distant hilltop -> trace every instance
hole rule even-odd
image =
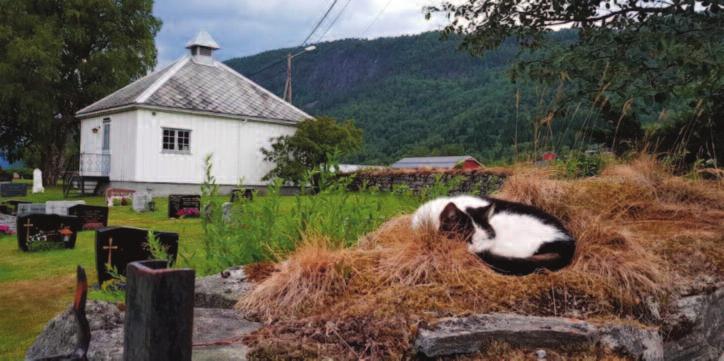
[[[352,119],[364,130],[365,145],[361,153],[347,160],[355,163],[378,164],[390,163],[404,156],[421,156],[455,154],[469,154],[483,161],[497,159],[513,151],[509,146],[514,133],[515,107],[515,86],[509,81],[506,72],[519,49],[513,41],[505,42],[499,49],[480,58],[458,49],[459,41],[455,37],[442,42],[440,32],[428,32],[417,35],[375,39],[371,40],[347,39],[317,44],[317,49],[294,58],[293,67],[293,103],[312,115],[328,115],[341,119]],[[286,61],[281,61],[289,52],[300,49],[278,49],[247,57],[226,60],[226,64],[277,94],[283,92],[286,70]],[[573,39],[576,35],[571,30],[554,33],[558,39]],[[257,71],[277,62],[262,72]],[[533,96],[533,90],[523,94]]]

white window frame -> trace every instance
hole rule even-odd
[[[179,128],[162,127],[161,138],[161,149],[162,153],[183,154],[191,154],[191,136],[192,130]],[[181,132],[185,132],[188,134],[186,142],[186,149],[179,149],[180,139],[182,138],[180,135]],[[170,136],[167,132],[173,132]],[[171,146],[167,149],[167,144]],[[170,143],[166,141],[170,139]]]
[[[102,130],[101,139],[101,147],[102,153],[110,153],[110,146],[111,141],[110,137],[111,125],[111,118],[104,118],[102,121],[101,132]]]

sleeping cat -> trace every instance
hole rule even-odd
[[[438,198],[423,205],[413,214],[412,225],[413,229],[418,229],[428,225],[440,232],[452,237],[460,237],[468,243],[468,250],[476,254],[496,271],[507,274],[522,275],[531,273],[538,269],[558,270],[570,264],[575,251],[575,241],[557,218],[533,206],[486,197],[457,196]]]

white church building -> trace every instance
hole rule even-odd
[[[107,184],[111,187],[139,190],[151,189],[155,196],[173,193],[198,193],[204,177],[204,158],[212,153],[214,175],[223,192],[241,184],[250,187],[263,187],[266,183],[262,179],[274,165],[263,160],[261,148],[269,148],[272,138],[295,133],[298,122],[312,117],[212,57],[213,51],[220,47],[209,34],[202,31],[187,43],[188,54],[177,61],[126,86],[80,110],[76,115],[80,120],[80,178]]]

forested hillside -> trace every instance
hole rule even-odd
[[[546,105],[537,102],[544,97],[538,87],[525,83],[513,84],[506,73],[519,50],[514,43],[505,43],[497,50],[478,58],[458,49],[458,40],[440,40],[440,33],[431,32],[418,35],[370,40],[347,39],[319,44],[316,50],[294,58],[293,78],[294,104],[314,115],[328,115],[341,119],[352,119],[364,132],[364,148],[360,153],[344,160],[371,164],[392,162],[403,156],[471,154],[487,161],[504,159],[513,155],[517,127],[519,147],[524,147],[532,141],[531,122]],[[290,49],[279,49],[249,57],[227,60],[227,64],[279,95],[283,92],[286,68],[286,60],[254,75],[260,69],[285,57]],[[571,32],[560,32],[553,35],[562,40],[576,36]],[[516,107],[516,91],[521,95],[520,106]]]

